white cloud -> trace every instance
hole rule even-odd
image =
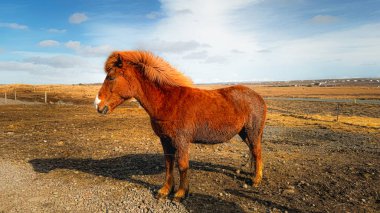
[[[27,62],[28,63],[23,62],[13,61],[0,61],[0,70],[3,71],[38,71],[40,67],[41,66],[36,66],[35,64]]]
[[[19,60],[7,61],[0,61],[0,70],[1,76],[7,76],[7,78],[0,78],[0,83],[35,83],[42,84],[50,83],[55,84],[90,83],[101,82],[104,78],[104,74],[103,69],[104,59],[90,57],[82,58],[84,57],[67,54],[54,54],[42,52],[11,52],[8,54],[13,56],[11,57],[19,58]]]
[[[160,11],[153,11],[151,12],[147,14],[146,13],[146,18],[151,19],[156,19],[161,18],[165,16],[165,13]],[[172,11],[172,14],[179,15],[184,15],[193,13],[190,11],[192,10],[186,9],[180,9],[182,10],[178,10]]]
[[[180,0],[162,0],[160,10],[147,15],[156,20],[148,24],[140,25],[133,23],[102,22],[91,25],[91,31],[87,34],[92,36],[94,44],[104,44],[103,49],[98,46],[86,46],[77,42],[66,44],[81,55],[89,54],[90,50],[96,50],[105,54],[96,54],[105,58],[107,51],[115,50],[110,47],[116,47],[120,50],[143,49],[152,51],[159,55],[197,82],[226,81],[288,80],[292,79],[325,78],[332,75],[341,76],[356,76],[373,74],[380,66],[376,57],[380,54],[378,46],[380,25],[356,26],[349,26],[344,30],[328,29],[332,31],[322,34],[314,34],[302,38],[291,35],[282,36],[290,32],[279,35],[273,32],[273,27],[258,27],[263,20],[274,14],[260,13],[252,19],[252,11],[257,11],[256,4],[262,0],[240,0],[234,1],[212,0],[207,1],[199,0],[190,1]],[[341,20],[336,16],[318,15],[308,23],[323,24],[331,23]],[[278,13],[277,19],[285,14]]]
[[[87,20],[88,20],[88,18],[85,13],[76,13],[72,14],[69,18],[69,22],[73,24],[79,24]]]
[[[269,49],[258,49],[257,52],[260,53],[268,53],[272,51]]]
[[[232,48],[231,53],[238,54],[244,54],[245,52],[237,49],[233,49]]]
[[[200,51],[194,52],[188,54],[183,57],[183,59],[206,59],[208,56],[208,52],[204,50]]]
[[[329,24],[337,22],[339,19],[338,17],[329,15],[318,15],[314,16],[311,20],[313,23],[318,24]]]
[[[82,46],[81,45],[79,41],[69,41],[65,43],[65,46],[71,49],[77,50],[78,49]]]
[[[219,64],[225,63],[227,62],[227,58],[224,58],[226,57],[219,55],[215,55],[217,56],[211,56],[207,58],[204,62],[205,63],[221,63]]]
[[[378,55],[380,55],[380,50],[378,46],[380,43],[380,23],[378,24],[370,24],[347,30],[331,32],[307,38],[294,40],[285,42],[278,48],[277,52],[287,52],[286,58],[297,58],[305,63],[313,61],[318,62],[325,62],[334,60],[338,58],[342,60],[348,65],[354,66],[362,63],[366,63],[372,61],[378,61]],[[297,52],[303,54],[294,54]]]
[[[189,41],[194,41],[200,44],[208,44],[215,53],[222,51],[227,51],[231,49],[244,49],[255,48],[254,36],[244,33],[237,22],[235,22],[237,18],[234,14],[236,11],[245,7],[250,4],[254,3],[255,1],[244,0],[232,1],[221,1],[215,0],[205,1],[201,0],[191,1],[163,1],[161,6],[166,15],[157,25],[154,32],[152,34],[161,40],[174,42]]]
[[[99,56],[103,57],[107,56],[114,50],[111,46],[107,45],[102,45],[98,46],[84,46],[80,49],[79,53],[84,55],[87,56]]]
[[[38,56],[26,58],[22,61],[40,65],[47,65],[56,68],[68,68],[79,67],[83,65],[84,63],[83,59],[79,57],[75,56],[57,55],[58,56],[44,57]]]
[[[58,68],[43,64],[37,64],[29,62],[9,61],[0,61],[0,72],[2,76],[7,76],[7,78],[1,78],[0,83],[31,83],[44,84],[48,83],[55,84],[61,84],[84,83],[96,83],[101,82],[104,78],[104,72],[93,68],[93,66],[87,66],[67,68]],[[98,64],[99,67],[103,67],[102,64]]]
[[[275,48],[265,54],[260,54],[254,58],[253,69],[264,70],[268,70],[273,78],[279,80],[321,78],[349,77],[362,76],[362,77],[379,76],[378,71],[380,64],[377,59],[380,54],[380,48],[377,47],[380,42],[380,23],[365,25],[350,29],[325,33],[305,38],[290,40],[284,40],[274,43]]]
[[[178,10],[174,12],[176,15],[181,15],[192,14],[191,10],[189,9],[180,9],[182,10]]]
[[[13,29],[20,30],[24,30],[28,29],[28,26],[16,23],[0,23],[0,27],[3,27]]]
[[[68,30],[64,29],[59,29],[51,28],[47,30],[49,33],[64,33]]]
[[[201,0],[189,1],[182,0],[178,1],[170,0],[165,0],[161,2],[161,10],[150,15],[161,15],[152,17],[157,19],[152,25],[148,25],[133,27],[133,24],[119,24],[114,22],[97,24],[92,25],[91,32],[89,32],[93,37],[95,43],[102,44],[106,43],[121,50],[136,49],[150,50],[161,56],[174,66],[196,81],[203,79],[213,79],[216,75],[220,78],[231,79],[239,78],[236,73],[246,70],[252,71],[252,63],[251,59],[257,54],[256,50],[259,49],[255,35],[253,31],[247,31],[247,27],[241,20],[240,11],[253,5],[260,0],[243,0],[229,1],[215,0],[205,1]],[[240,51],[240,54],[230,51],[235,49]],[[247,80],[247,76],[241,76],[242,79]],[[251,78],[256,74],[250,73]]]
[[[93,22],[88,26],[90,31],[85,32],[87,41],[70,41],[63,43],[65,47],[73,50],[73,54],[68,56],[29,53],[11,62],[0,62],[1,73],[7,70],[16,70],[31,73],[38,73],[41,79],[48,79],[51,83],[50,77],[54,77],[57,82],[65,74],[69,81],[89,82],[100,81],[105,77],[102,70],[104,61],[111,51],[118,50],[143,49],[155,52],[187,75],[193,78],[195,82],[273,80],[284,80],[297,79],[337,77],[368,76],[379,76],[380,65],[378,61],[380,38],[380,23],[360,26],[356,23],[345,26],[345,29],[333,29],[334,25],[328,26],[320,26],[316,24],[327,24],[341,21],[339,17],[324,15],[322,11],[317,13],[322,14],[309,19],[307,24],[315,29],[319,27],[324,28],[324,33],[311,33],[305,29],[300,29],[299,33],[285,30],[284,34],[273,33],[273,26],[261,26],[264,19],[274,18],[266,13],[257,13],[254,19],[251,14],[258,9],[255,4],[262,0],[239,0],[235,1],[211,0],[207,1],[199,0],[190,1],[180,0],[161,0],[161,10],[147,14],[146,17],[156,20],[142,23],[115,21],[114,17],[110,19],[95,17],[102,22]],[[283,13],[279,12],[276,18],[283,17]]]
[[[99,56],[103,57],[109,55],[113,50],[113,48],[109,45],[101,45],[97,46],[85,45],[80,45],[82,44],[78,41],[69,41],[65,43],[65,45],[66,47],[74,50],[79,54],[85,56]]]
[[[146,18],[151,19],[155,19],[159,18],[163,16],[163,13],[155,11],[153,11],[151,12],[147,14],[146,13]]]
[[[228,62],[228,59],[225,57],[221,55],[215,55],[209,56],[209,54],[207,51],[203,50],[201,51],[193,52],[189,54],[182,57],[182,58],[186,60],[188,59],[193,60],[197,60],[200,62],[208,64],[212,64],[214,63],[219,64],[223,64]]]
[[[207,44],[202,44],[193,40],[187,41],[178,41],[172,42],[155,39],[146,42],[142,42],[138,45],[138,49],[147,49],[151,51],[157,52],[172,53],[181,53],[197,49],[201,47],[209,47],[209,45]]]
[[[151,50],[161,55],[180,70],[191,77],[196,81],[203,79],[214,79],[216,75],[218,78],[231,79],[236,77],[235,73],[244,70],[251,70],[252,64],[249,59],[255,56],[258,45],[254,33],[246,30],[246,26],[242,24],[239,11],[253,5],[259,1],[253,0],[248,0],[226,1],[215,0],[205,1],[201,0],[189,1],[182,0],[178,1],[170,0],[161,1],[161,8],[162,18],[158,20],[155,26],[148,30],[149,33],[142,37],[138,43],[143,43],[144,49]],[[237,54],[230,50],[238,50],[245,54]]]
[[[40,41],[38,44],[39,46],[44,47],[49,47],[58,46],[61,44],[57,41],[53,40],[42,40],[44,41]]]
[[[380,41],[380,25],[376,24],[354,27],[348,30],[334,30],[330,32],[297,39],[292,39],[276,36],[277,41],[269,43],[256,37],[257,32],[264,35],[271,32],[264,28],[259,32],[254,28],[248,28],[243,24],[246,17],[241,16],[239,10],[255,6],[256,1],[178,1],[164,0],[161,5],[163,16],[151,30],[148,36],[142,37],[146,44],[146,48],[154,50],[161,49],[160,54],[182,71],[193,78],[197,82],[211,81],[217,77],[219,80],[228,81],[234,80],[239,81],[262,80],[273,79],[277,80],[319,78],[329,77],[372,75],[380,65],[377,59],[380,52],[378,45]],[[313,23],[324,24],[333,23],[339,21],[339,17],[324,15],[320,15],[313,18]],[[187,45],[179,51],[172,51],[172,45],[182,41],[195,41],[193,45]],[[154,40],[169,41],[161,43],[160,49],[150,41]],[[200,47],[195,44],[208,44],[209,48]],[[177,12],[182,10],[189,11],[182,14]],[[255,24],[254,18],[251,24]]]

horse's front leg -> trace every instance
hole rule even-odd
[[[174,168],[175,148],[171,145],[170,141],[163,139],[161,139],[161,143],[164,151],[165,157],[165,170],[166,168],[165,182],[161,188],[157,191],[156,198],[158,199],[166,197],[173,191],[174,187],[173,166]]]
[[[187,175],[187,174],[189,167],[189,150],[188,148],[189,144],[188,142],[184,142],[178,146],[177,151],[177,162],[180,175],[180,184],[178,189],[174,196],[174,201],[179,202],[187,196],[189,191],[189,181]]]

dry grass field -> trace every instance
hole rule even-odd
[[[247,86],[253,89],[263,96],[266,97],[287,97],[310,98],[323,98],[328,99],[332,98],[341,99],[353,99],[357,98],[364,99],[380,99],[380,87],[352,86],[330,87],[278,87],[258,85],[248,85]],[[201,88],[215,88],[222,87],[225,85],[202,85]]]
[[[28,85],[17,84],[13,85],[0,85],[0,98],[4,96],[5,91],[9,99],[14,99],[14,91],[16,91],[16,95],[18,99],[22,100],[42,102],[44,101],[44,94],[47,92],[49,102],[55,102],[60,101],[78,104],[86,104],[92,102],[96,93],[97,93],[101,85]],[[309,98],[340,99],[363,99],[372,100],[370,99],[380,100],[380,87],[360,86],[323,87],[280,87],[257,85],[248,84],[247,86],[253,89],[263,96],[266,97],[286,97]],[[206,89],[213,89],[227,86],[225,85],[200,85],[199,88]]]
[[[164,162],[161,145],[151,129],[148,115],[134,102],[124,104],[108,116],[100,116],[91,105],[100,85],[2,85],[0,89],[0,99],[6,91],[8,99],[13,99],[15,89],[17,99],[23,101],[14,105],[9,103],[0,105],[0,212],[215,212],[380,212],[380,105],[347,103],[336,103],[301,101],[267,100],[269,110],[263,142],[264,178],[259,188],[251,187],[248,149],[238,136],[223,144],[211,145],[193,144],[191,148],[190,196],[180,204],[172,203],[170,199],[158,201],[153,198],[154,192],[162,184],[164,176]],[[289,97],[347,99],[380,99],[380,87],[276,87],[257,85],[248,85],[265,97]],[[49,104],[25,104],[33,102],[43,102],[46,90]],[[222,85],[202,85],[201,88],[211,89]]]

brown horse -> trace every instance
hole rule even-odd
[[[160,198],[168,196],[174,188],[173,167],[176,159],[180,175],[180,185],[174,196],[174,201],[180,201],[188,194],[189,184],[187,173],[189,166],[189,149],[190,143],[202,143],[215,144],[227,141],[238,133],[248,146],[255,162],[255,176],[253,180],[254,187],[258,185],[262,178],[263,164],[261,154],[261,143],[266,114],[266,105],[262,97],[252,90],[243,86],[234,86],[213,90],[204,90],[193,87],[191,80],[175,69],[162,59],[148,52],[142,51],[127,51],[125,52],[115,52],[110,55],[105,64],[105,71],[107,75],[95,101],[96,108],[99,113],[106,114],[113,111],[116,107],[128,99],[134,97],[149,114],[153,130],[159,136],[165,155],[166,177],[162,187],[157,193],[156,197]]]

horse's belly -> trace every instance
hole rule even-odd
[[[213,129],[206,127],[202,127],[204,128],[199,128],[196,132],[193,142],[195,143],[212,144],[222,143],[227,141],[234,137],[235,135],[239,133],[240,129],[238,128],[231,128]]]
[[[212,138],[214,139],[205,140],[207,139],[194,140],[193,143],[206,144],[216,144],[223,143],[227,141],[232,138],[231,136],[231,138],[218,140],[219,139]]]

